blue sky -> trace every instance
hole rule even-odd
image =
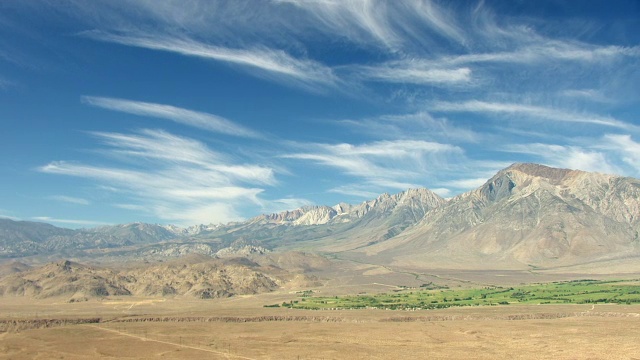
[[[137,221],[185,225],[226,222],[311,204],[358,203],[384,192],[393,193],[424,186],[447,198],[479,186],[499,170],[515,162],[535,162],[553,166],[640,177],[640,1],[454,1],[297,0],[249,1],[52,1],[10,0],[0,3],[0,217],[49,222],[59,226],[84,227]]]

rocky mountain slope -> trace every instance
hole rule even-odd
[[[332,207],[326,206],[309,206],[294,210],[273,214],[261,215],[250,220],[251,223],[285,225],[313,225],[336,224],[352,222],[356,222],[364,218],[384,218],[387,223],[414,223],[421,219],[427,211],[442,204],[446,201],[427,189],[410,189],[394,195],[382,194],[378,198],[355,205],[341,203]]]
[[[224,225],[199,225],[186,228],[137,223],[78,230],[62,229],[47,224],[0,219],[0,258],[18,258],[30,256],[89,258],[97,256],[150,258],[175,257],[191,254],[215,255],[219,251],[228,247],[261,246],[271,249],[278,248],[296,248],[303,242],[316,242],[323,239],[330,243],[337,239],[353,239],[341,245],[350,248],[390,238],[420,220],[427,211],[444,203],[443,199],[426,189],[413,189],[393,195],[384,194],[377,198],[357,205],[341,204],[333,206],[311,206],[274,214],[261,215],[243,222],[237,222]]]
[[[276,214],[262,215],[243,223],[219,228],[216,232],[201,234],[205,236],[217,236],[227,240],[230,235],[237,239],[256,241],[269,248],[282,248],[295,249],[300,247],[324,251],[338,251],[356,248],[388,239],[420,221],[428,211],[444,204],[446,201],[428,189],[411,189],[394,195],[382,194],[378,198],[355,205],[341,203],[332,207],[324,206],[313,206]]]
[[[0,220],[0,256],[6,258],[30,257],[28,263],[39,262],[44,253],[50,258],[71,255],[76,259],[105,259],[109,261],[154,260],[197,254],[222,258],[239,254],[244,256],[289,250],[302,250],[332,253],[366,262],[410,267],[471,268],[524,268],[574,265],[634,258],[640,255],[640,179],[554,168],[532,164],[514,164],[498,173],[479,188],[446,201],[427,189],[412,189],[394,195],[384,194],[375,199],[352,205],[342,203],[334,206],[311,206],[275,214],[261,215],[243,222],[183,228],[145,224],[128,224],[85,230],[60,229],[46,224]]]
[[[444,267],[491,267],[556,266],[637,255],[640,248],[638,233],[640,229],[640,181],[636,179],[579,171],[553,168],[532,164],[515,164],[498,173],[478,189],[455,197],[442,206],[431,211],[413,228],[388,242],[364,249],[365,253],[382,261],[396,264]]]

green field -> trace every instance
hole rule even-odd
[[[480,306],[522,304],[576,304],[601,303],[634,304],[640,303],[640,279],[633,280],[611,280],[607,281],[591,280],[582,280],[524,285],[516,287],[504,287],[494,286],[472,289],[405,289],[383,294],[362,294],[345,296],[323,297],[313,296],[311,291],[301,292],[298,299],[280,304],[266,305],[264,307],[283,307],[314,310],[327,309],[360,309],[369,308],[398,310],[409,309],[434,309],[458,306]],[[424,284],[427,288],[433,284]]]

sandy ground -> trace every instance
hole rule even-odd
[[[119,358],[142,359],[187,359],[200,358],[223,359],[397,359],[412,358],[435,359],[469,358],[480,359],[640,359],[640,306],[608,305],[545,305],[450,308],[441,310],[405,311],[368,310],[314,311],[263,308],[260,304],[296,295],[286,293],[213,300],[164,299],[112,299],[75,304],[18,299],[1,299],[0,306],[1,319],[28,319],[101,317],[104,323],[72,325],[0,333],[0,359],[112,359]],[[272,316],[304,318],[295,321],[211,322],[124,322],[139,318],[149,319],[163,316],[200,318],[221,317],[250,318]],[[505,320],[506,316],[533,315],[569,316],[547,319]],[[408,317],[410,322],[389,321]],[[323,322],[324,318],[340,322]]]
[[[32,300],[21,297],[0,297],[0,321],[15,320],[69,319],[100,318],[101,323],[57,326],[48,328],[14,330],[0,333],[0,359],[199,359],[420,359],[640,359],[640,305],[523,305],[453,308],[437,310],[405,311],[368,310],[314,311],[262,307],[298,298],[295,289],[283,289],[273,293],[212,300],[198,300],[187,298],[146,298],[116,297],[79,303],[67,303],[65,299]],[[411,286],[431,279],[457,286],[485,284],[532,282],[531,278],[546,280],[562,280],[562,275],[546,276],[528,273],[497,272],[473,273],[435,271],[429,275],[399,272],[390,273],[377,267],[362,266],[359,273],[346,273],[335,277],[324,286],[313,289],[319,295],[388,291],[397,285]],[[302,317],[296,321],[208,322],[151,321],[143,322],[125,322],[131,319],[162,317],[203,318]],[[389,321],[409,317],[409,322]],[[536,319],[521,319],[533,315]]]
[[[637,345],[640,323],[639,318],[608,318],[582,317],[547,320],[517,320],[441,321],[404,323],[368,322],[328,323],[298,322],[232,323],[142,323],[77,325],[4,334],[0,340],[0,358],[29,359],[156,358],[185,359],[193,358],[232,359],[391,359],[412,358],[435,359],[627,359],[640,358],[640,349]]]

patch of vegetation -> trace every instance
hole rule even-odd
[[[297,291],[296,294],[301,294],[301,297],[310,297],[315,292],[312,290],[306,290],[302,291]]]
[[[327,297],[316,297],[304,292],[302,301],[291,301],[281,305],[289,308],[318,310],[323,309],[363,309],[367,308],[397,310],[428,309],[437,309],[458,306],[484,306],[518,304],[591,304],[599,303],[640,304],[640,279],[632,280],[617,280],[603,281],[587,279],[582,280],[524,285],[516,287],[507,287],[493,286],[471,289],[430,289],[430,285],[421,286],[421,290],[404,291],[372,295],[367,294]]]
[[[420,285],[420,288],[425,289],[431,290],[440,289],[446,289],[450,288],[446,285],[442,285],[434,284],[433,282],[430,282],[426,283],[422,283],[424,284]]]

